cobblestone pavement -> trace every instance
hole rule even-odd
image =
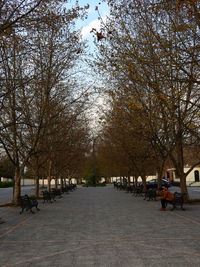
[[[5,220],[5,224],[0,224],[0,267],[16,266],[31,267],[62,267],[66,266],[75,267],[139,267],[154,266],[158,267],[163,266],[200,266],[200,206],[196,205],[191,205],[185,206],[186,211],[180,211],[182,210],[159,212],[160,205],[160,201],[145,201],[140,197],[136,197],[122,191],[118,191],[111,186],[103,188],[79,188],[68,195],[65,195],[54,203],[40,203],[41,210],[32,214],[28,212],[19,215],[20,208],[0,208],[1,217]]]
[[[3,205],[7,203],[11,203],[12,202],[13,188],[0,188],[0,205]],[[200,187],[188,187],[188,192],[191,199],[200,199]],[[34,186],[22,186],[21,189],[21,193],[22,195],[26,194],[33,195],[35,194],[35,191]],[[176,192],[174,191],[180,192],[180,187],[177,187],[173,186],[168,189],[172,192]],[[53,187],[55,187],[54,184]]]

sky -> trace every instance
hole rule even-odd
[[[105,2],[103,4],[101,1],[97,0],[79,0],[80,7],[81,6],[87,6],[88,3],[90,7],[89,7],[88,11],[88,17],[86,20],[82,21],[78,21],[77,26],[77,27],[82,29],[81,33],[83,38],[89,40],[90,43],[93,39],[92,38],[92,33],[89,32],[94,28],[98,31],[100,27],[100,20],[98,20],[99,14],[98,16],[98,12],[95,10],[97,6],[101,17],[103,20],[104,22],[106,19],[106,15],[110,14],[109,13],[109,11],[108,7]]]
[[[87,40],[88,50],[89,53],[94,51],[94,45],[93,43],[94,39],[94,35],[90,32],[94,27],[98,32],[100,28],[100,21],[98,18],[100,13],[101,18],[105,23],[106,19],[106,15],[107,17],[109,14],[109,9],[106,3],[102,3],[101,0],[79,0],[79,5],[82,7],[87,6],[89,3],[89,9],[87,9],[87,13],[88,13],[87,19],[83,20],[78,20],[76,23],[76,27],[81,30],[81,34],[83,39]],[[103,99],[100,95],[93,95],[91,99],[93,103],[92,109],[91,107],[88,114],[88,115],[90,119],[90,123],[92,128],[98,130],[98,126],[97,128],[99,117],[99,107],[103,105],[104,100]],[[90,75],[85,77],[85,80],[88,81],[88,84],[93,84],[94,82],[96,86],[98,84],[96,75],[92,75],[90,78]],[[72,3],[76,0],[71,0],[69,3],[74,4]],[[87,68],[83,62],[81,66],[82,69],[84,65]],[[96,8],[98,5],[98,9],[99,13],[97,12]]]
[[[90,6],[88,10],[88,17],[85,21],[80,21],[77,23],[77,27],[83,29],[81,30],[82,38],[87,40],[88,41],[88,45],[90,52],[92,52],[94,48],[93,42],[94,40],[93,34],[89,32],[94,28],[98,31],[100,27],[100,20],[98,20],[99,15],[97,11],[95,10],[97,5],[98,6],[98,10],[103,21],[106,21],[106,16],[109,15],[109,9],[105,2],[103,4],[101,1],[97,0],[79,0],[80,7],[81,6],[86,6],[88,3]],[[99,113],[98,111],[100,106],[102,106],[103,102],[104,102],[102,97],[98,96],[96,96],[94,103],[93,108],[90,110],[89,115],[91,122],[90,122],[92,129],[93,127],[94,132],[98,131],[98,126],[97,128],[99,117]]]

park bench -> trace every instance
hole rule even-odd
[[[116,182],[115,181],[114,186],[116,189],[120,189],[120,188],[122,184],[118,182]]]
[[[135,197],[139,196],[143,196],[144,194],[144,190],[143,185],[138,185],[133,187],[133,191],[131,192],[133,192],[133,196],[137,196]]]
[[[70,184],[69,186],[71,191],[75,190],[76,188],[77,190],[77,185],[75,184]]]
[[[52,195],[53,193],[55,197],[58,196],[61,198],[62,197],[62,193],[61,189],[53,188],[51,190]]]
[[[144,201],[145,200],[149,201],[152,200],[156,200],[157,194],[157,189],[155,188],[149,188],[145,193]]]
[[[133,191],[133,186],[129,185],[127,185],[125,189],[126,192],[128,193],[132,193]]]
[[[41,190],[43,197],[43,203],[48,202],[52,203],[52,200],[56,201],[55,198],[55,194],[51,192],[49,192],[46,190],[42,191]]]
[[[69,190],[70,192],[74,190],[73,186],[74,185],[71,184],[67,185],[68,192]]]
[[[69,189],[68,186],[65,186],[61,188],[62,193],[64,193],[68,194],[69,193]]]
[[[174,200],[168,203],[172,204],[172,206],[173,206],[171,210],[174,211],[172,210],[177,209],[177,206],[180,206],[181,210],[186,210],[183,208],[184,200],[184,195],[183,193],[175,192],[174,195]]]
[[[20,205],[22,210],[21,210],[20,214],[22,214],[25,208],[27,212],[29,209],[31,213],[35,213],[32,210],[33,206],[34,207],[39,211],[40,209],[38,207],[38,201],[36,199],[32,198],[27,195],[23,195],[25,196],[20,196]]]
[[[120,189],[120,188],[122,184],[118,182],[119,183],[116,183],[115,187],[116,189]]]
[[[126,189],[126,185],[123,184],[119,182],[118,181],[115,185],[115,188],[119,190],[125,190]]]
[[[70,192],[75,190],[76,188],[77,190],[77,185],[75,184],[70,184],[68,185],[67,185],[63,187],[62,186],[61,192],[64,193],[69,193],[69,190]]]
[[[121,183],[120,185],[119,183],[118,189],[121,190],[125,190],[126,189],[126,185]]]

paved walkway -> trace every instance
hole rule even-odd
[[[63,267],[67,266],[72,267],[112,267],[181,266],[200,266],[200,206],[186,206],[187,210],[183,210],[159,212],[160,205],[159,201],[145,201],[140,197],[135,197],[122,191],[118,191],[111,186],[103,188],[80,188],[53,203],[40,204],[41,211],[37,212],[32,215],[29,211],[19,216],[19,208],[0,208],[0,216],[7,222],[0,225],[0,267],[12,266],[31,267]]]

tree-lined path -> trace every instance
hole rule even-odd
[[[52,204],[40,204],[41,211],[37,212],[33,215],[27,212],[19,216],[19,208],[1,208],[1,215],[6,222],[0,226],[0,266],[36,266],[40,267],[45,266],[53,267],[72,266],[97,266],[101,267],[108,266],[123,266],[127,267],[132,266],[199,266],[200,262],[200,236],[199,232],[200,226],[200,206],[187,206],[187,210],[183,212],[179,210],[175,211],[159,212],[160,202],[148,202],[139,197],[135,197],[120,191],[116,191],[111,185],[104,188],[85,188],[81,187],[70,195],[66,195]]]

